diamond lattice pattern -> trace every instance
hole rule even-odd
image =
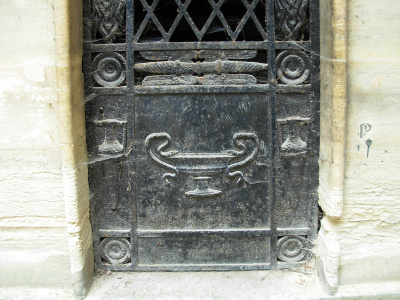
[[[135,33],[134,42],[141,42],[162,41],[166,42],[177,41],[201,41],[224,40],[232,41],[243,40],[250,41],[267,39],[265,5],[259,0],[144,0],[136,0],[135,3]]]

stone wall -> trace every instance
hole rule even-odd
[[[22,0],[5,0],[1,2],[0,16],[2,27],[0,34],[0,103],[1,107],[0,126],[0,179],[0,282],[4,285],[70,285],[70,264],[63,192],[60,140],[58,124],[58,112],[56,66],[56,50],[54,38],[54,1],[42,0],[33,2]]]
[[[399,173],[400,151],[400,136],[396,133],[400,123],[400,84],[400,37],[399,0],[384,0],[379,2],[371,0],[330,0],[321,2],[322,13],[322,66],[321,147],[320,201],[325,213],[319,238],[319,255],[323,262],[322,270],[329,289],[334,292],[338,284],[347,284],[386,281],[398,281],[400,277],[400,239],[398,234],[400,223],[400,177]],[[324,26],[324,17],[333,19]],[[327,37],[323,35],[325,31],[334,31]],[[372,143],[368,151],[367,140]]]
[[[89,220],[89,195],[87,177],[82,65],[82,2],[78,0],[38,0],[33,3],[27,0],[6,0],[1,2],[0,17],[4,25],[0,34],[1,53],[0,58],[0,103],[2,110],[0,121],[0,159],[1,163],[0,176],[0,281],[2,286],[53,286],[73,288],[75,295],[85,294],[93,272],[93,255],[91,231]]]
[[[400,2],[396,0],[375,1],[371,0],[350,0],[348,10],[348,99],[345,192],[345,204],[342,218],[338,222],[341,247],[339,283],[352,283],[400,280],[400,136],[397,131],[400,125]],[[366,144],[367,139],[372,141],[367,158],[368,148]]]

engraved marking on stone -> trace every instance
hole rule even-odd
[[[304,83],[308,78],[310,74],[311,70],[311,63],[308,57],[304,52],[296,50],[287,50],[280,53],[277,58],[277,78],[283,83],[289,85],[298,85]]]
[[[177,85],[253,85],[257,84],[257,80],[254,76],[246,74],[224,74],[218,75],[206,75],[201,77],[190,75],[162,75],[148,76],[143,80],[142,85],[147,86]]]
[[[372,129],[372,126],[370,124],[364,123],[362,124],[360,124],[360,129],[359,134],[360,138],[363,138],[366,134],[367,133]]]
[[[257,135],[250,133],[240,132],[233,135],[233,142],[240,150],[231,150],[219,153],[182,153],[175,151],[164,152],[163,150],[169,147],[171,140],[170,134],[164,133],[154,133],[149,135],[145,140],[145,144],[150,157],[158,164],[163,167],[174,171],[174,173],[167,173],[162,176],[165,180],[167,177],[174,178],[180,173],[192,175],[197,183],[197,187],[195,190],[186,192],[184,195],[194,197],[208,197],[220,195],[222,192],[209,187],[209,182],[213,176],[226,172],[228,176],[232,178],[239,176],[238,183],[243,179],[243,172],[233,170],[244,166],[252,161],[256,155],[259,147],[259,141]],[[255,145],[251,152],[247,153],[245,144],[242,141],[248,139],[253,140]],[[153,151],[151,145],[154,140],[163,140],[166,141],[157,147],[157,156]],[[162,160],[162,158],[173,161],[175,166]],[[229,162],[235,159],[233,164],[229,165]],[[238,162],[236,159],[241,159]]]
[[[307,12],[308,0],[275,0],[275,11],[277,23],[276,22],[277,28],[281,30],[287,40],[298,40],[300,32],[302,28],[306,21]]]
[[[147,63],[140,63],[135,65],[135,69],[140,72],[155,74],[174,74],[178,75],[183,74],[207,74],[214,73],[218,74],[225,73],[250,73],[263,71],[267,70],[267,64],[251,62],[229,61],[224,61],[218,60],[213,62],[201,62],[191,63],[176,61],[151,62]]]
[[[121,153],[124,149],[126,141],[125,140],[126,130],[126,126],[127,122],[114,119],[107,119],[105,120],[94,120],[94,124],[100,127],[105,127],[105,135],[104,140],[98,148],[98,153],[101,155],[113,155]],[[122,145],[119,141],[117,137],[117,128],[123,127],[122,138]]]
[[[112,43],[117,36],[122,34],[121,30],[121,26],[124,20],[125,12],[126,0],[94,0],[93,6],[97,28],[106,43]]]
[[[367,141],[366,139],[366,144],[368,148],[367,151],[367,159],[369,155],[369,151],[371,144],[372,146],[372,141],[373,140],[369,139]]]
[[[130,261],[131,254],[130,251],[131,246],[128,240],[124,238],[105,238],[100,244],[102,258],[107,262],[114,265],[118,265],[125,264]]]
[[[286,236],[279,239],[277,243],[277,249],[278,257],[281,261],[288,262],[297,262],[301,260],[306,256],[307,252],[305,248],[306,246],[306,239],[301,236]]]
[[[297,155],[305,153],[306,146],[306,142],[303,141],[300,137],[300,127],[312,120],[310,118],[306,118],[294,116],[295,117],[290,117],[283,119],[277,119],[280,128],[281,140],[285,135],[286,137],[285,141],[281,145],[282,156],[290,156]]]
[[[121,84],[125,80],[126,76],[126,62],[123,56],[118,53],[114,52],[110,52],[108,53],[102,53],[96,56],[92,63],[91,69],[93,76],[94,80],[100,85],[104,87],[115,87]]]

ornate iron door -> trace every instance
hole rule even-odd
[[[85,46],[84,67],[86,91],[87,142],[89,157],[89,181],[91,192],[91,214],[97,267],[106,270],[242,270],[290,267],[299,264],[309,256],[307,249],[316,234],[319,130],[319,43],[318,0],[85,0]]]

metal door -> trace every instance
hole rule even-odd
[[[107,270],[244,270],[289,267],[302,263],[309,255],[307,250],[316,233],[319,129],[319,47],[318,0],[86,0],[85,5],[85,53],[84,60],[89,178],[91,194],[91,214],[97,267]]]

